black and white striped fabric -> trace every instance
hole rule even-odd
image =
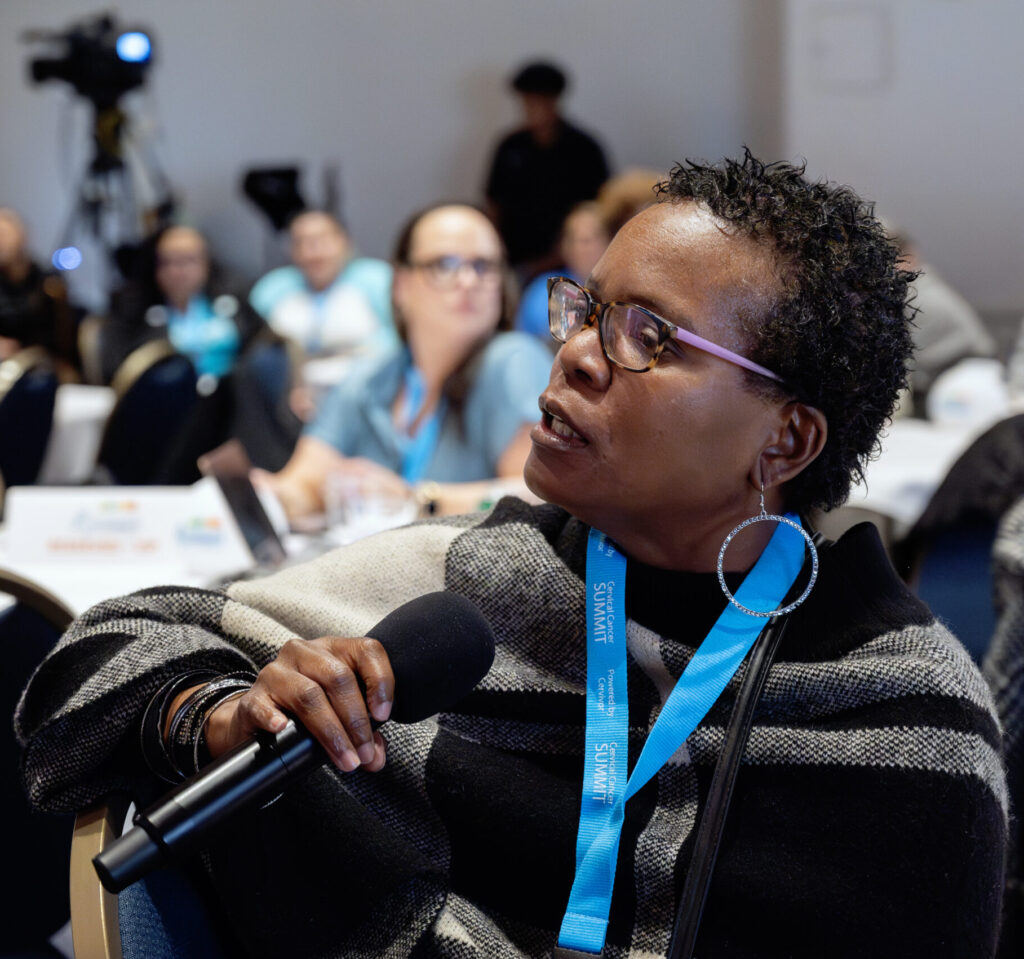
[[[999,954],[1007,959],[1020,956],[1024,950],[1024,831],[1021,826],[1021,815],[1024,808],[1024,497],[1010,508],[1000,523],[993,551],[993,574],[998,624],[983,665],[984,673],[993,691],[998,714],[1003,725],[1004,751],[1011,808],[1010,842],[1008,852],[1004,931]]]
[[[557,508],[505,499],[490,513],[425,523],[385,533],[264,580],[234,584],[224,594],[172,587],[149,590],[96,606],[77,622],[33,678],[16,715],[31,800],[48,809],[76,809],[117,788],[147,799],[163,787],[148,773],[138,747],[138,724],[147,701],[170,677],[190,669],[262,667],[291,636],[360,635],[403,601],[442,588],[463,594],[482,608],[499,640],[495,664],[478,689],[451,712],[417,725],[386,727],[390,758],[381,774],[317,771],[274,804],[230,826],[204,856],[222,912],[245,954],[262,956],[537,957],[550,955],[572,880],[584,743],[584,526]],[[898,581],[871,526],[861,526],[824,551],[818,585],[794,617],[769,675],[737,781],[695,955],[709,957],[991,956],[996,945],[1008,795],[1000,758],[1000,733],[987,687],[961,646]],[[626,809],[606,957],[664,956],[698,821],[742,669],[694,734]],[[630,756],[634,761],[665,697],[725,603],[713,574],[668,573],[630,562],[627,578]]]

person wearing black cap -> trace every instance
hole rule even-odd
[[[522,67],[511,79],[510,86],[521,99],[525,124],[503,138],[495,151],[485,190],[491,213],[506,244],[510,261],[525,278],[553,265],[560,226],[569,210],[580,201],[593,199],[610,172],[603,150],[593,138],[564,119],[559,112],[559,99],[567,85],[566,73],[551,63],[535,62]]]

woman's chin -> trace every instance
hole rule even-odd
[[[557,472],[553,471],[551,464],[545,462],[535,446],[531,449],[524,466],[523,479],[530,492],[543,501],[573,512],[573,506],[571,492],[571,484],[567,484]]]

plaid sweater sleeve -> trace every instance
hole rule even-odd
[[[223,672],[260,668],[272,660],[286,640],[331,635],[360,635],[401,602],[442,587],[443,553],[457,528],[436,524],[388,533],[263,580],[237,583],[224,592],[169,586],[148,589],[96,605],[73,624],[33,676],[20,701],[15,718],[16,731],[24,747],[23,767],[29,799],[41,809],[57,812],[81,809],[109,792],[119,791],[142,797],[167,786],[158,782],[143,761],[138,739],[142,713],[153,695],[170,679],[199,668]],[[385,574],[397,550],[411,557],[400,582]]]

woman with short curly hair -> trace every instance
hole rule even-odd
[[[655,203],[624,224],[586,281],[549,279],[550,327],[561,345],[542,396],[524,477],[544,506],[506,497],[492,511],[390,531],[268,580],[235,584],[223,594],[167,589],[108,602],[79,622],[35,676],[18,713],[31,797],[42,806],[73,808],[117,785],[152,791],[155,773],[179,778],[259,732],[281,730],[292,714],[314,734],[331,761],[242,828],[214,838],[204,859],[230,925],[250,954],[299,956],[604,957],[992,957],[997,943],[1008,799],[991,696],[965,650],[895,576],[873,526],[862,524],[831,544],[814,536],[801,512],[841,502],[894,405],[910,348],[904,300],[908,277],[866,205],[847,189],[808,182],[797,167],[761,163],[748,154],[736,162],[678,167]],[[363,637],[375,621],[407,600],[441,588],[473,601],[497,637],[494,666],[471,694],[426,723],[375,730],[416,679],[397,680],[381,645]],[[168,718],[141,735],[145,714]]]

